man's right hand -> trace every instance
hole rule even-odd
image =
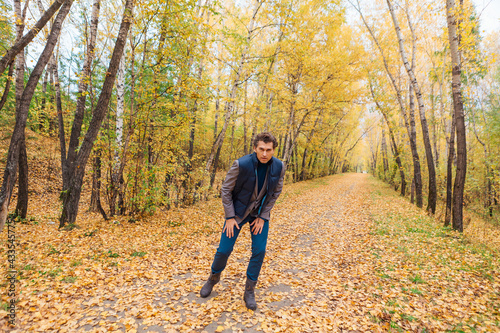
[[[235,228],[240,229],[235,219],[233,218],[232,218],[225,221],[225,225],[222,232],[226,232],[226,234],[228,238],[232,238],[234,235],[234,227],[237,227]]]

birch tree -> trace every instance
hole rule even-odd
[[[463,232],[463,202],[464,186],[466,178],[467,166],[467,156],[466,133],[461,86],[461,63],[459,47],[459,40],[457,32],[457,24],[455,0],[446,0],[446,9],[448,29],[448,34],[450,46],[450,52],[452,64],[452,89],[454,114],[456,127],[457,147],[457,162],[456,175],[453,190],[453,219],[452,225],[455,230]]]
[[[15,211],[15,215],[26,219],[28,206],[28,165],[26,147],[26,139],[23,131],[20,145],[19,158],[18,187],[17,203]],[[25,67],[25,50],[23,49],[17,56],[15,62],[16,72],[15,87],[16,109],[16,114],[20,113],[21,100],[24,89]],[[16,18],[16,41],[20,40],[23,34],[25,25],[26,14],[29,4],[29,0],[25,1],[24,8],[21,12],[21,4],[20,0],[14,0],[14,7]]]

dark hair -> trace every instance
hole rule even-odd
[[[256,148],[258,144],[259,141],[266,143],[272,142],[273,144],[273,149],[277,147],[278,145],[278,143],[276,139],[271,133],[267,132],[263,132],[257,135],[256,135],[253,141],[253,147]]]

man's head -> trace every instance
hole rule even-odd
[[[262,163],[266,163],[270,161],[273,156],[275,149],[278,145],[276,138],[272,134],[267,132],[263,132],[254,137],[253,143],[253,147],[258,159]]]

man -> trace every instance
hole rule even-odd
[[[248,264],[244,298],[247,308],[255,310],[257,306],[254,292],[265,254],[269,227],[270,212],[282,190],[285,168],[282,162],[273,155],[278,142],[272,134],[265,132],[259,134],[254,138],[253,145],[254,153],[242,157],[234,162],[227,174],[221,190],[222,200],[224,208],[226,221],[222,230],[220,242],[211,269],[211,273],[207,281],[200,291],[200,297],[208,297],[214,286],[219,282],[221,273],[225,267],[240,231],[244,224],[249,223],[252,241],[252,255]]]

